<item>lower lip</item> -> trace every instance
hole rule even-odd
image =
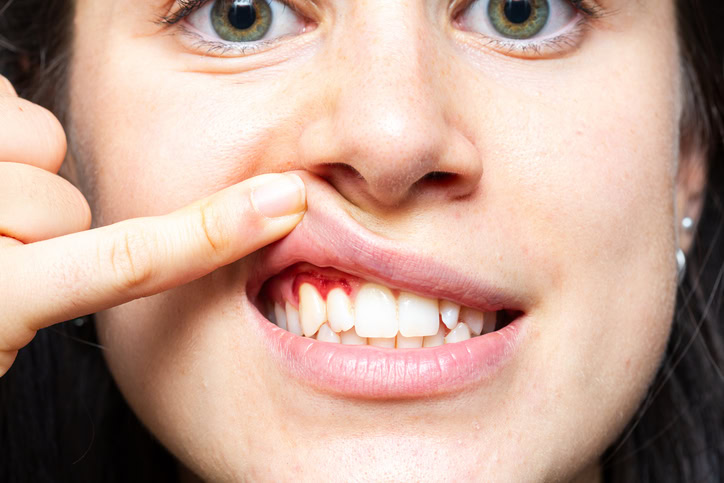
[[[369,346],[354,346],[322,342],[295,335],[278,327],[263,317],[252,304],[251,309],[263,340],[280,369],[294,378],[323,392],[342,396],[367,399],[408,399],[460,392],[472,386],[483,384],[493,379],[513,357],[526,333],[523,329],[526,316],[522,315],[500,330],[464,341],[432,348],[412,349],[386,349]]]

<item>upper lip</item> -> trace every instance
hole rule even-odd
[[[303,261],[321,267],[331,267],[344,272],[397,289],[416,293],[427,297],[448,299],[462,305],[484,311],[513,310],[525,312],[530,300],[524,295],[492,282],[484,269],[469,276],[445,261],[445,256],[432,257],[412,250],[400,242],[385,238],[372,232],[361,225],[341,207],[336,191],[325,181],[306,172],[297,172],[304,180],[307,190],[307,212],[298,226],[286,237],[262,249],[253,263],[247,285],[247,296],[253,301],[257,298],[265,281],[292,265]]]

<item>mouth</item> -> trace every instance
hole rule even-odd
[[[417,294],[370,281],[330,267],[320,267],[307,263],[297,263],[267,281],[261,291],[259,310],[276,326],[293,334],[323,342],[350,345],[366,345],[392,349],[418,349],[456,343],[504,329],[521,314],[513,310],[481,310],[444,299]]]
[[[254,308],[252,316],[277,365],[297,381],[326,393],[357,398],[419,398],[459,391],[493,379],[513,356],[522,339],[529,299],[513,290],[495,284],[475,273],[470,274],[366,230],[341,208],[327,184],[307,175],[305,179],[308,189],[308,210],[302,222],[285,238],[262,250],[247,284],[247,294]]]

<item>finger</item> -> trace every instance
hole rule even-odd
[[[4,76],[0,75],[0,96],[18,96],[11,82]]]
[[[65,179],[36,167],[17,163],[0,163],[0,236],[8,236],[25,243],[31,243],[89,229],[91,221],[91,213],[87,202],[78,189]]]
[[[59,121],[50,111],[34,103],[18,97],[12,87],[6,79],[2,78],[0,93],[0,162],[11,162],[31,164],[56,174],[64,158],[66,150],[66,139],[64,131]]]
[[[0,265],[10,277],[0,277],[0,312],[3,316],[0,326],[0,350],[16,350],[29,341],[35,331],[45,326],[109,308],[140,297],[152,295],[198,278],[222,266],[235,261],[287,234],[302,218],[306,205],[304,185],[297,175],[273,174],[260,176],[235,185],[169,215],[128,220],[101,228],[27,245],[8,248],[0,252]]]

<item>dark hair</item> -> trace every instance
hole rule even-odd
[[[700,151],[708,161],[707,195],[693,247],[688,256],[687,272],[679,291],[672,332],[663,363],[635,417],[601,459],[606,482],[724,481],[724,314],[721,309],[724,282],[723,203],[724,194],[723,129],[721,113],[724,108],[724,31],[719,24],[724,18],[724,4],[719,0],[676,0],[682,63],[688,98],[682,125],[682,152]],[[22,350],[10,372],[0,380],[0,481],[172,481],[176,479],[175,461],[140,424],[116,388],[97,346],[93,324],[68,322],[39,332],[31,344]],[[0,0],[0,72],[10,78],[20,94],[51,109],[63,120],[63,97],[71,34],[72,0]]]

